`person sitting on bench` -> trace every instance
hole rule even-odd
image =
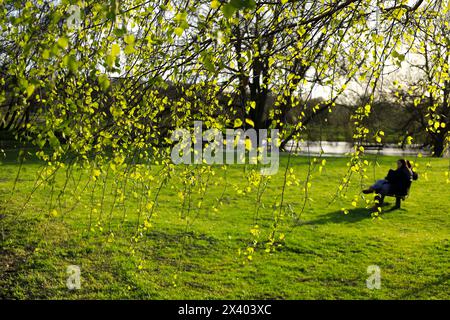
[[[385,196],[390,195],[397,197],[396,207],[399,208],[400,207],[399,200],[407,195],[411,184],[412,180],[418,180],[418,175],[412,169],[412,167],[409,161],[403,159],[397,161],[397,170],[389,170],[388,174],[385,179],[378,180],[371,186],[367,189],[363,190],[363,194],[367,194],[375,192],[380,195],[377,199],[378,201],[378,205],[373,208],[377,209],[383,202]]]
[[[412,176],[412,180],[418,180],[418,175],[413,169],[411,164],[409,160],[406,160],[407,167],[410,171]]]

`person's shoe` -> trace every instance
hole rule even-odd
[[[381,214],[382,210],[380,210],[381,206],[376,204],[371,208],[371,212],[374,213],[376,213]]]
[[[366,189],[362,191],[364,194],[368,194],[373,193],[373,190],[371,189]]]

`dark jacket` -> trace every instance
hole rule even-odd
[[[395,170],[389,170],[388,174],[386,178],[390,185],[389,194],[401,196],[405,196],[408,194],[413,178],[416,178],[413,180],[417,180],[417,174],[412,173],[411,171],[406,168],[402,168]]]

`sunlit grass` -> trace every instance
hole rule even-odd
[[[305,202],[303,187],[308,172],[309,158],[301,157],[291,159],[299,186],[293,184],[286,189],[284,203],[293,209],[285,216],[277,235],[285,234],[285,239],[275,253],[266,253],[262,244],[250,260],[238,252],[245,250],[252,240],[251,230],[256,222],[261,230],[260,239],[263,243],[273,224],[273,204],[279,199],[286,160],[283,156],[279,174],[273,177],[263,196],[258,218],[255,222],[257,188],[240,196],[237,191],[247,185],[246,174],[250,169],[243,166],[229,167],[225,176],[219,169],[204,193],[194,193],[191,211],[181,214],[180,184],[175,175],[162,189],[151,227],[132,245],[137,225],[139,201],[132,192],[146,186],[131,186],[127,189],[125,207],[118,203],[111,211],[113,200],[112,180],[108,180],[105,190],[102,183],[90,184],[78,203],[77,192],[71,195],[76,179],[69,183],[67,192],[57,201],[58,191],[65,181],[64,172],[59,173],[52,193],[51,184],[37,189],[25,207],[24,202],[33,188],[36,174],[41,164],[26,161],[17,180],[15,194],[10,196],[18,168],[17,162],[7,161],[0,166],[0,232],[0,298],[39,298],[74,299],[78,298],[189,299],[221,298],[242,299],[374,299],[449,298],[450,236],[450,189],[445,176],[449,164],[448,159],[418,158],[420,179],[413,183],[410,196],[403,204],[402,209],[384,213],[381,219],[373,220],[362,199],[355,208],[351,204],[353,197],[362,187],[357,176],[353,178],[346,199],[340,198],[330,204],[347,169],[345,158],[327,158],[327,164],[320,173],[317,166],[312,173],[310,200]],[[388,169],[395,164],[396,157],[371,157],[370,180],[384,177]],[[81,290],[69,291],[66,286],[67,265],[79,265],[81,269]],[[381,267],[381,290],[366,289],[367,268],[370,264]],[[78,170],[82,182],[87,179],[88,173]],[[199,210],[196,205],[202,198],[203,202]],[[214,210],[220,198],[223,203]],[[342,207],[350,211],[344,215]]]

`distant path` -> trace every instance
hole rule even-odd
[[[287,151],[294,151],[297,149],[299,154],[315,154],[319,155],[323,150],[323,155],[334,156],[344,155],[353,151],[353,143],[348,142],[328,141],[308,141],[295,143],[294,141],[289,141],[285,147]],[[382,148],[376,149],[368,148],[364,151],[369,154],[376,154],[390,156],[414,156],[420,153],[425,156],[430,156],[430,150],[421,149],[419,145],[411,145],[407,146],[403,149],[395,144],[384,144]]]

